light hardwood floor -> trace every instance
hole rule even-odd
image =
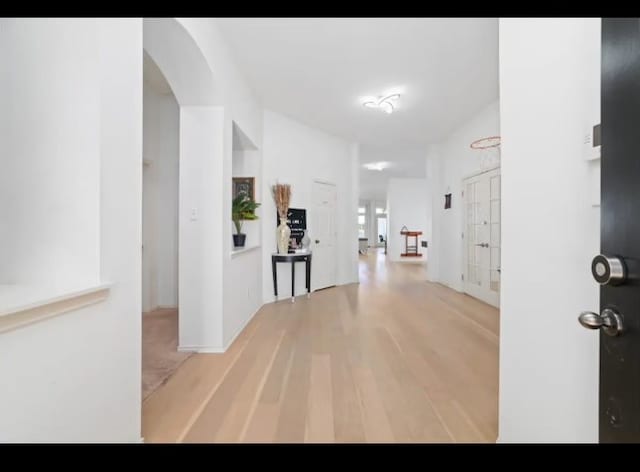
[[[360,257],[360,283],[314,292],[310,299],[299,296],[294,304],[286,300],[263,306],[225,354],[196,354],[186,361],[164,386],[155,391],[143,404],[142,426],[144,442],[495,442],[497,434],[499,310],[438,284],[425,282],[422,265],[386,262],[383,254],[370,253]]]

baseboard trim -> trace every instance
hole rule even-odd
[[[232,337],[228,343],[223,347],[213,346],[182,345],[178,346],[178,351],[181,352],[214,353],[218,354],[226,352],[236,339],[244,330],[249,323],[254,317],[262,307],[264,305],[260,305],[247,319],[243,324]]]
[[[178,352],[186,352],[207,353],[222,353],[226,351],[223,348],[214,346],[205,346],[187,345],[182,346],[178,346]]]
[[[264,305],[260,305],[247,319],[243,324],[232,337],[229,342],[225,345],[222,352],[226,352],[226,351],[233,343],[239,335],[246,327],[262,307]]]
[[[158,310],[170,309],[174,309],[177,310],[178,308],[178,306],[174,305],[158,305],[156,306],[155,306],[146,311],[143,311],[143,313],[151,313]]]

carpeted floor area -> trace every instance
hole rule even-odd
[[[164,384],[183,362],[190,357],[193,353],[177,351],[178,339],[178,316],[177,309],[161,309],[142,314],[142,397],[143,401],[160,386]]]

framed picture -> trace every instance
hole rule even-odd
[[[251,200],[255,201],[255,177],[233,177],[232,194],[232,198],[236,198],[238,195],[243,193],[247,195]]]

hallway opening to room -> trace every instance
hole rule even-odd
[[[470,443],[555,443],[640,442],[637,376],[640,293],[637,282],[640,249],[633,236],[639,206],[636,117],[640,118],[640,53],[639,18],[224,18],[193,17],[9,18],[0,19],[0,148],[4,157],[0,181],[0,405],[1,443]]]
[[[178,351],[178,183],[179,161],[179,106],[171,89],[160,69],[147,53],[143,51],[143,138],[142,233],[142,395],[143,401],[172,375],[179,366],[191,353]]]
[[[197,354],[190,358],[167,383],[155,392],[143,406],[143,433],[147,442],[495,442],[497,436],[498,406],[498,337],[499,317],[496,309],[480,301],[437,284],[425,281],[420,265],[387,261],[381,248],[359,257],[360,284],[341,285],[325,291],[314,292],[311,298],[301,297],[295,303],[281,302],[265,304],[224,354]]]

